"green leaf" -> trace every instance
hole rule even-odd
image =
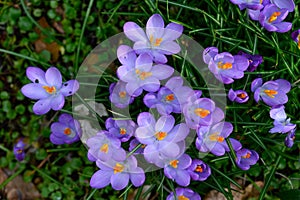
[[[5,91],[2,91],[0,94],[0,98],[3,100],[9,99],[9,93]]]
[[[23,31],[31,31],[33,26],[33,25],[29,18],[27,17],[20,17],[19,20],[18,24],[19,28]]]
[[[21,16],[21,10],[13,7],[10,7],[8,17],[9,15],[10,23],[14,22],[12,23],[15,24],[20,16]]]
[[[298,189],[294,189],[285,191],[279,193],[278,195],[281,199],[288,200],[295,200],[300,198],[300,190]]]

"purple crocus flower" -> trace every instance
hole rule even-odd
[[[172,67],[165,65],[159,64],[154,66],[151,57],[147,54],[142,54],[137,57],[135,64],[135,67],[129,70],[126,66],[120,66],[117,72],[119,77],[122,81],[126,82],[126,90],[130,96],[134,96],[135,97],[141,94],[143,90],[150,92],[156,92],[160,87],[160,81],[169,77],[173,74],[174,70]]]
[[[190,183],[190,176],[188,170],[187,172],[187,168],[191,165],[192,161],[192,160],[189,155],[185,154],[183,154],[177,159],[167,159],[167,163],[164,168],[164,172],[165,176],[174,181],[179,185],[182,186],[188,186]]]
[[[285,139],[285,142],[284,142],[287,147],[290,148],[294,145],[295,135],[295,133],[296,129],[292,129],[294,130],[291,130],[288,134]]]
[[[174,40],[180,37],[183,31],[183,26],[175,23],[171,23],[164,27],[164,22],[162,18],[159,14],[154,14],[148,19],[146,26],[146,34],[140,26],[133,22],[126,22],[124,25],[124,32],[127,37],[134,42],[133,49],[139,54],[143,53],[147,53],[150,55],[154,62],[159,63],[166,63],[167,59],[165,55],[170,55],[175,54],[179,52],[181,48]]]
[[[26,144],[24,143],[22,139],[21,139],[19,140],[18,140],[17,144],[15,144],[13,148],[13,152],[15,156],[15,158],[19,161],[20,161],[24,160],[25,156],[25,150],[24,152]]]
[[[253,150],[249,150],[244,148],[239,150],[236,153],[237,158],[236,159],[236,163],[239,168],[243,170],[247,170],[251,167],[249,166],[252,165],[256,164],[259,158],[259,156],[257,152]]]
[[[21,92],[27,97],[31,99],[38,100],[33,107],[33,112],[38,115],[46,114],[50,109],[56,110],[54,111],[60,110],[63,108],[65,101],[65,97],[72,95],[79,89],[79,84],[77,80],[70,80],[62,84],[62,78],[61,74],[57,68],[51,67],[45,72],[39,68],[35,67],[28,67],[26,70],[26,74],[29,79],[33,82],[26,85],[21,88]]]
[[[239,79],[243,77],[244,75],[244,71],[248,68],[249,64],[249,63],[248,59],[243,56],[239,55],[234,55],[233,57],[230,53],[226,52],[224,52],[219,54],[215,55],[214,59],[211,59],[208,65],[210,71],[214,74],[216,78],[225,84],[229,84],[234,82],[233,78],[234,79]]]
[[[199,194],[188,188],[176,188],[175,191],[175,196],[173,192],[169,194],[166,200],[201,200],[201,198]]]
[[[189,130],[185,123],[181,123],[174,126],[175,120],[172,115],[168,115],[162,116],[156,121],[151,113],[145,112],[140,113],[137,119],[137,122],[139,126],[136,130],[135,135],[139,142],[146,145],[144,152],[144,156],[147,161],[155,164],[160,167],[162,166],[162,159],[167,158],[173,159],[179,156],[183,152],[185,147],[184,140],[187,136],[189,134]]]
[[[203,59],[206,64],[210,64],[209,63],[213,58],[214,60],[214,58],[218,53],[218,48],[216,47],[206,47],[208,48],[204,49],[203,54]]]
[[[123,81],[119,81],[116,83],[112,83],[109,88],[110,94],[109,98],[110,100],[116,107],[121,108],[125,108],[134,101],[134,97],[130,96],[126,91],[126,83],[123,82]]]
[[[254,10],[259,10],[263,8],[262,2],[264,1],[261,0],[229,0],[232,1],[230,2],[239,6],[240,10],[242,10],[246,8]]]
[[[257,103],[259,100],[263,100],[267,105],[272,106],[282,105],[286,103],[288,100],[288,98],[286,94],[290,91],[291,87],[290,83],[287,81],[283,79],[278,79],[274,81],[270,81],[266,82],[263,85],[263,81],[262,78],[256,78],[251,84],[251,91],[254,92],[254,98]]]
[[[259,64],[260,65],[263,61],[263,59],[261,55],[253,55],[245,53],[241,51],[240,52],[239,50],[238,55],[241,55],[247,58],[249,62],[249,66],[247,70],[247,71],[251,72],[255,71]]]
[[[210,127],[208,126],[203,126],[197,129],[197,134],[198,136],[196,140],[196,148],[201,152],[210,152],[217,156],[221,156],[225,154],[225,151],[230,151],[230,148],[229,148],[225,139],[226,138],[232,133],[233,129],[233,127],[231,123],[227,122],[220,122]],[[239,150],[242,146],[240,142],[235,139],[231,138],[229,138],[229,142],[230,141],[232,146],[235,151]]]
[[[118,138],[121,142],[125,142],[129,140],[132,135],[134,134],[136,125],[133,120],[115,120],[112,118],[108,118],[105,123],[106,128],[108,131],[110,136]]]
[[[189,87],[185,86],[183,86],[183,80],[181,77],[177,76],[178,77],[173,77],[166,82],[165,87],[161,87],[157,93],[149,93],[145,95],[144,99],[144,103],[147,107],[152,108],[157,108],[157,111],[162,115],[167,115],[171,113],[172,112],[177,113],[181,113],[182,109],[182,107],[192,95],[196,96],[195,92]]]
[[[246,91],[242,90],[238,90],[234,91],[233,89],[230,89],[228,93],[228,97],[231,101],[239,103],[244,103],[248,101],[249,97]]]
[[[130,141],[129,148],[129,150],[130,152],[134,150],[137,146],[141,144],[135,137],[134,139]],[[135,150],[134,154],[143,154],[144,150],[146,146],[145,144],[142,144],[139,148]]]
[[[192,179],[196,181],[205,181],[211,174],[211,170],[209,166],[201,160],[197,159],[194,159],[191,164],[189,168],[188,167],[188,171]]]
[[[86,142],[87,146],[89,147],[88,154],[88,159],[91,161],[101,160],[101,161],[105,162],[111,159],[118,161],[122,161],[124,160],[126,156],[126,152],[125,151],[121,146],[121,141],[117,138],[116,138],[109,136],[109,132],[105,131],[100,131],[94,136],[89,138]]]
[[[259,21],[262,26],[267,30],[271,32],[279,32],[281,33],[286,32],[290,30],[292,26],[292,23],[288,22],[282,22],[287,16],[289,11],[286,8],[280,9],[275,5],[273,4],[268,4],[270,5],[266,5],[262,12],[260,13],[259,17]]]
[[[270,116],[273,120],[274,118],[274,123],[273,121],[274,127],[268,132],[273,133],[286,133],[291,131],[296,128],[296,125],[291,123],[290,122],[290,118],[287,119],[287,116],[285,112],[284,107],[283,105],[279,105],[281,106],[276,106],[271,109],[270,112]]]
[[[136,158],[133,156],[129,156],[127,159],[122,162],[118,162],[114,160],[111,159],[106,162],[103,162],[99,160],[96,161],[97,166],[101,169],[96,172],[95,172],[91,178],[90,183],[91,187],[99,189],[99,188],[103,188],[111,184],[112,188],[116,190],[121,190],[125,188],[128,184],[130,180],[135,187],[139,187],[140,186],[144,183],[145,179],[145,174],[142,168],[138,167]]]
[[[50,140],[53,144],[59,145],[64,144],[70,144],[79,141],[82,134],[82,129],[81,131],[80,123],[70,115],[68,114],[61,114],[59,117],[58,122],[56,122],[52,123],[51,127],[51,131]]]
[[[252,20],[258,21],[259,20],[259,16],[265,6],[270,4],[270,0],[262,0],[262,6],[264,6],[260,9],[255,10],[253,9],[247,9],[248,14]]]
[[[300,29],[297,30],[293,32],[292,32],[291,36],[293,40],[297,43],[298,49],[300,49]]]

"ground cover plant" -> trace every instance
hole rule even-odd
[[[202,199],[297,199],[299,195],[299,132],[296,128],[300,122],[299,107],[300,26],[298,1],[287,0],[241,1],[232,0],[174,1],[141,1],[127,0],[119,1],[29,1],[0,1],[0,123],[0,197],[4,199],[19,197],[23,199]]]

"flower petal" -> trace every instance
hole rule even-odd
[[[38,99],[43,99],[49,97],[49,95],[42,86],[41,84],[37,83],[30,83],[28,84],[23,86],[21,89],[22,94],[27,97],[31,99],[37,100]]]
[[[113,173],[114,172],[110,171],[99,170],[95,173],[94,173],[90,180],[90,186],[94,188],[98,188],[96,189],[107,187],[105,186],[109,185],[111,177]]]
[[[63,95],[61,94],[57,95],[56,97],[52,98],[51,99],[51,108],[56,111],[59,110],[61,110],[63,108],[65,101],[65,99]]]
[[[45,78],[45,72],[39,68],[37,67],[28,67],[26,70],[26,75],[31,81],[35,83],[39,83],[43,85],[47,85]]]
[[[62,76],[59,70],[55,67],[51,67],[46,71],[45,75],[45,78],[47,82],[49,85],[50,86],[54,86],[58,89],[59,88],[61,88],[62,84]]]
[[[153,66],[151,71],[153,75],[154,76],[160,80],[162,80],[170,77],[174,72],[174,68],[171,67],[167,65],[159,64],[154,66]]]
[[[128,184],[129,180],[129,174],[125,173],[119,173],[112,175],[111,179],[111,183],[112,187],[116,190],[121,190],[125,188]]]
[[[145,33],[143,29],[135,23],[133,22],[126,22],[123,27],[125,35],[131,40],[135,42],[139,41],[143,41],[148,40]]]
[[[177,175],[175,179],[176,183],[181,186],[188,186],[190,183],[190,177],[189,173],[185,170],[177,170]]]
[[[60,92],[63,96],[69,96],[74,94],[79,88],[79,82],[76,80],[70,80],[64,83],[63,84],[61,89]]]
[[[47,99],[42,99],[36,102],[33,107],[33,112],[37,115],[42,115],[46,113],[50,110],[51,106],[51,104],[52,98],[45,98]]]
[[[134,171],[130,173],[130,179],[132,183],[135,187],[139,187],[140,186],[144,183],[145,179],[145,175],[144,171],[140,168],[136,168],[135,170],[134,168]]]
[[[166,115],[168,116],[164,116],[160,117],[156,123],[155,127],[155,131],[158,132],[164,132],[168,133],[173,127],[175,123],[175,120],[173,116],[171,115]]]
[[[179,24],[175,23],[170,23],[166,26],[165,31],[163,38],[163,39],[169,41],[175,40],[181,36],[183,31],[183,26]]]

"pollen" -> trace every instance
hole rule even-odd
[[[144,80],[149,77],[152,76],[152,72],[142,72],[138,69],[136,69],[135,72],[139,77],[141,80]]]
[[[116,164],[113,169],[114,169],[114,174],[123,172],[124,168],[124,166],[122,164],[118,163],[116,163]]]
[[[179,195],[181,196],[178,196],[178,200],[191,200],[189,198],[183,195]]]
[[[242,156],[242,158],[246,158],[247,159],[251,157],[251,153],[250,152],[246,152],[248,153],[244,156]]]
[[[120,128],[120,134],[122,135],[126,134],[126,129],[124,128]]]
[[[167,101],[172,101],[176,98],[174,98],[174,94],[170,94],[166,96],[165,99]]]
[[[69,128],[65,128],[64,131],[65,136],[66,135],[70,135],[71,133],[71,129]]]
[[[241,93],[237,95],[239,98],[244,99],[248,96],[244,93]]]
[[[169,164],[174,168],[177,168],[178,166],[179,161],[177,160],[172,160],[172,162],[171,160]]]
[[[225,70],[233,68],[232,67],[232,63],[226,62],[227,63],[219,62],[218,63],[218,68]]]
[[[268,21],[270,23],[276,20],[279,15],[280,17],[281,12],[273,12],[273,13],[270,17]]]
[[[224,137],[218,135],[220,134],[217,132],[212,134],[209,136],[209,139],[212,141],[223,142],[224,141]]]
[[[43,86],[43,88],[47,93],[52,94],[56,92],[56,88],[54,86],[48,87],[50,86]]]
[[[260,0],[260,4],[264,3],[263,2],[263,0]]]
[[[276,94],[277,94],[279,93],[275,90],[264,90],[264,93],[268,95],[269,97],[274,98]]]
[[[300,34],[299,33],[297,38],[298,40],[298,47],[300,50]]]
[[[203,171],[203,169],[201,165],[197,165],[196,169],[194,170],[197,172],[198,172],[202,173]]]
[[[102,145],[100,149],[101,152],[106,153],[107,153],[109,149],[109,145],[106,143]]]
[[[161,42],[162,42],[162,38],[157,38],[155,41],[154,47],[155,46],[160,46]]]
[[[19,154],[21,154],[23,151],[23,149],[18,149],[17,152]]]
[[[119,91],[119,97],[121,98],[125,98],[126,96],[126,92],[125,91],[121,91],[120,93]]]
[[[167,135],[167,133],[165,132],[157,132],[155,135],[155,137],[158,138],[156,139],[160,141],[163,140]]]
[[[194,113],[198,116],[202,118],[204,118],[211,113],[209,112],[211,111],[204,109],[200,108],[196,108],[194,111]]]

